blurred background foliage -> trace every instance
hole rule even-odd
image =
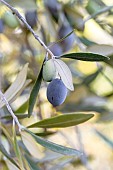
[[[102,54],[110,57],[110,60],[105,63],[88,62],[68,59],[63,59],[69,67],[72,73],[75,90],[73,92],[69,92],[65,102],[55,110],[47,100],[46,93],[47,84],[44,82],[42,83],[32,117],[30,118],[25,118],[28,111],[28,101],[31,90],[39,72],[45,56],[45,51],[23,24],[18,18],[12,19],[11,18],[7,21],[6,16],[8,11],[12,14],[7,7],[0,3],[0,88],[4,93],[14,81],[18,73],[26,63],[29,63],[27,77],[29,80],[23,90],[16,96],[16,100],[11,103],[14,113],[16,113],[20,116],[20,120],[25,127],[39,120],[53,116],[57,110],[58,113],[78,112],[95,112],[95,117],[89,121],[78,126],[64,129],[53,129],[49,131],[45,129],[34,129],[35,133],[44,137],[54,142],[65,146],[69,146],[75,148],[84,152],[85,157],[77,158],[63,157],[59,154],[47,150],[39,146],[38,145],[38,150],[32,150],[35,148],[30,148],[29,154],[25,154],[26,149],[20,140],[19,134],[17,129],[18,143],[20,148],[26,158],[32,164],[38,164],[44,170],[65,170],[69,169],[72,170],[76,169],[83,170],[87,169],[92,170],[98,169],[101,170],[113,170],[113,135],[112,131],[113,125],[113,0],[50,0],[15,0],[8,0],[6,1],[15,7],[25,17],[27,21],[44,42],[57,57],[65,53],[76,52],[92,52]],[[14,156],[14,151],[10,139],[12,135],[12,120],[8,118],[1,118],[9,114],[7,110],[4,106],[0,111],[1,122],[0,125],[0,143],[2,142],[7,150]],[[0,152],[0,170],[15,169],[5,157]],[[61,42],[58,40],[66,36]],[[31,145],[34,145],[33,141],[31,139]],[[66,35],[72,33],[68,36]],[[27,148],[29,148],[29,143]]]

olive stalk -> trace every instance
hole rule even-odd
[[[1,91],[0,89],[0,95],[2,100],[5,104],[8,110],[13,118],[14,122],[15,121],[19,128],[19,132],[20,131],[25,128],[25,127],[20,124],[18,119],[15,115],[13,111],[6,98],[2,92]]]

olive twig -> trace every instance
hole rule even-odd
[[[13,118],[14,122],[15,121],[19,128],[19,132],[20,131],[25,128],[23,127],[25,126],[22,126],[19,122],[18,118],[17,118],[12,110],[12,109],[7,100],[3,93],[2,93],[0,89],[0,95],[2,100],[5,104],[8,110]]]
[[[27,28],[32,34],[35,38],[37,41],[38,39],[38,41],[41,45],[42,46],[43,46],[46,51],[50,54],[51,58],[55,58],[54,54],[51,52],[51,51],[40,38],[31,27],[25,19],[26,18],[22,17],[22,15],[17,11],[19,10],[17,10],[9,4],[3,0],[0,0],[1,4],[2,3],[10,9],[13,13],[14,14],[22,21]]]

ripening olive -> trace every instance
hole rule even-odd
[[[52,59],[51,59],[47,61],[46,61],[44,65],[43,66],[43,71],[42,76],[43,74],[43,79],[48,82],[55,78],[56,74],[56,69],[54,63]]]
[[[56,78],[58,79],[53,79],[50,83],[47,88],[47,98],[50,103],[54,106],[58,106],[62,104],[66,98],[67,94],[67,89],[62,81],[63,80]]]
[[[31,11],[27,11],[25,14],[26,21],[28,22],[28,23],[32,28],[36,26],[37,22],[37,11],[35,10]]]
[[[19,23],[15,15],[13,15],[10,11],[6,11],[8,12],[5,12],[3,16],[3,20],[7,26],[11,27],[9,28],[14,28],[18,27]]]

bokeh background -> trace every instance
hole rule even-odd
[[[43,82],[40,89],[33,115],[30,119],[26,118],[20,119],[21,122],[25,127],[39,120],[53,116],[56,112],[65,114],[71,112],[91,112],[95,113],[95,117],[83,124],[74,127],[62,129],[53,129],[50,131],[50,135],[44,136],[49,140],[62,145],[71,147],[83,151],[85,156],[80,158],[61,157],[61,155],[47,150],[43,148],[39,147],[39,153],[32,155],[34,159],[38,161],[43,170],[69,170],[76,170],[93,170],[97,169],[102,170],[113,170],[113,89],[113,0],[51,0],[16,0],[7,0],[11,5],[15,7],[28,22],[44,42],[57,57],[65,53],[78,52],[92,52],[102,54],[110,57],[110,60],[106,62],[89,62],[67,59],[63,60],[69,67],[72,73],[75,90],[73,92],[69,92],[65,102],[60,106],[54,109],[51,104],[47,101],[46,94],[47,83]],[[28,110],[28,100],[33,85],[39,73],[44,58],[46,54],[44,49],[27,29],[19,19],[13,20],[11,17],[15,17],[8,8],[2,4],[0,4],[0,88],[4,93],[14,81],[18,73],[26,63],[29,63],[29,67],[27,77],[30,80],[23,90],[22,93],[17,95],[15,101],[11,103],[13,111],[21,115],[27,114]],[[0,110],[1,123],[0,127],[4,127],[10,134],[12,124],[12,120],[8,120],[2,119],[3,116],[9,114],[5,107]],[[12,149],[6,135],[2,129],[0,138],[6,148]],[[2,153],[0,156],[0,170],[6,170],[8,165],[7,160],[4,160]],[[10,22],[6,18],[7,12],[11,13]],[[35,129],[36,132],[41,134],[44,129]],[[61,41],[58,40],[70,33],[72,33]]]

